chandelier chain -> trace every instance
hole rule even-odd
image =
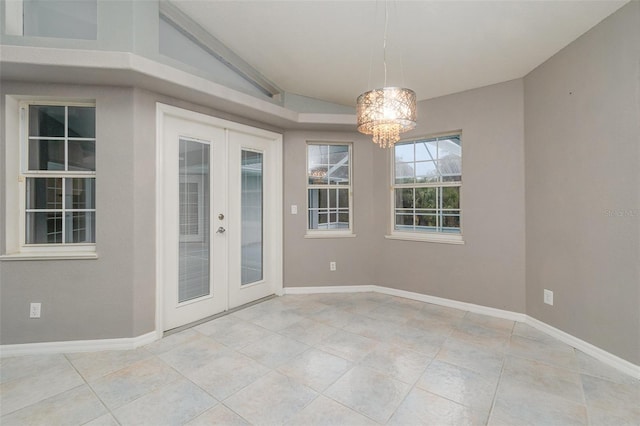
[[[387,87],[387,70],[386,51],[387,41],[388,19],[388,3],[389,2],[385,1],[385,20],[383,40],[383,54],[384,76],[384,83],[383,87]]]
[[[400,138],[400,134],[413,129],[416,125],[416,94],[412,90],[399,87],[387,87],[387,67],[386,54],[388,27],[388,2],[385,0],[385,21],[384,25],[383,46],[384,86],[378,89],[370,90],[360,95],[357,100],[357,128],[360,133],[372,135],[373,142],[384,148],[391,148]]]

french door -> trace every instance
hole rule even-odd
[[[281,199],[282,167],[281,158],[282,142],[281,135],[169,106],[158,104],[158,210],[158,286],[161,324],[159,329],[167,330],[187,324],[281,291],[282,285],[282,214]]]

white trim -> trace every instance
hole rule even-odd
[[[519,322],[524,322],[526,318],[525,314],[485,306],[443,298],[392,288],[380,286],[374,286],[376,292],[419,301],[471,312]]]
[[[53,72],[60,73],[60,83],[77,83],[73,69],[82,70],[87,80],[83,80],[84,84],[117,85],[137,85],[142,77],[143,88],[202,105],[202,94],[208,97],[207,106],[220,109],[283,128],[291,126],[298,128],[329,128],[353,129],[356,123],[356,114],[301,113],[228,87],[160,62],[133,53],[79,49],[2,45],[0,52],[0,59],[5,71],[12,70],[10,76],[23,70],[28,70],[44,78]],[[105,77],[104,69],[114,71]]]
[[[164,289],[164,262],[163,255],[164,251],[162,234],[164,221],[163,210],[164,196],[163,192],[164,160],[163,155],[164,133],[164,119],[169,116],[196,122],[224,129],[226,134],[225,145],[229,139],[229,130],[247,134],[260,136],[277,142],[271,158],[274,170],[282,170],[282,152],[283,138],[281,134],[196,112],[181,108],[157,102],[156,107],[156,224],[156,315],[155,326],[159,333],[163,333],[164,301],[163,293]],[[275,223],[267,225],[273,234],[271,250],[276,253],[275,258],[280,258],[283,251],[282,212],[282,176],[273,175],[270,183],[274,189],[274,193],[270,197],[273,202],[272,216],[279,218]],[[278,295],[283,295],[283,262],[275,263],[268,266],[272,269],[269,274],[273,282],[272,292]],[[227,294],[227,309],[229,301]],[[223,213],[228,216],[228,212]]]
[[[0,256],[0,261],[16,261],[39,260],[74,260],[95,259],[99,258],[96,252],[91,252],[87,251],[83,252],[63,251],[58,252],[50,251],[45,252],[41,251],[29,252],[25,251],[25,252],[3,255]]]
[[[315,238],[350,237],[356,237],[353,233],[354,225],[353,190],[353,141],[336,141],[306,140],[305,155],[307,172],[305,176],[306,184],[306,223],[307,221],[305,238]],[[348,210],[349,218],[349,227],[346,229],[332,229],[310,228],[310,222],[309,191],[312,189],[325,190],[334,190],[347,189],[349,204]],[[329,184],[309,184],[308,167],[309,169],[309,147],[313,145],[322,146],[348,146],[348,154],[347,158],[348,164],[349,185]],[[340,215],[338,208],[334,208],[336,211],[336,220]],[[331,211],[331,207],[327,207],[327,212]]]
[[[598,347],[563,331],[532,317],[527,316],[525,323],[575,348],[612,367],[637,379],[640,379],[640,366],[636,365]]]
[[[552,337],[577,349],[605,364],[635,378],[640,380],[640,366],[636,365],[587,342],[525,314],[493,308],[475,304],[448,299],[376,285],[362,285],[360,286],[337,286],[315,287],[284,287],[284,294],[307,294],[376,292],[439,305],[509,320],[525,323]]]
[[[557,339],[632,377],[640,380],[640,366],[634,364],[580,339],[532,317],[520,313],[492,308],[479,305],[381,286],[373,285],[360,285],[357,286],[285,287],[277,294],[282,295],[375,292],[421,301],[491,316],[525,323],[552,337]],[[0,357],[36,354],[84,352],[108,350],[121,350],[134,349],[162,338],[161,327],[156,330],[134,338],[107,339],[78,341],[33,343],[25,344],[0,345]]]
[[[19,36],[23,36],[23,0],[15,0],[11,1],[4,1],[5,27],[4,33],[7,35]]]
[[[163,291],[164,282],[162,277],[164,273],[164,262],[163,257],[164,249],[163,238],[157,237],[162,235],[164,220],[163,210],[164,200],[163,192],[164,160],[163,151],[165,110],[161,108],[161,104],[156,104],[156,137],[155,150],[156,162],[155,169],[156,173],[155,186],[155,197],[156,201],[155,208],[155,227],[156,243],[155,247],[156,251],[155,260],[156,292],[155,317],[155,331],[164,330],[163,316],[164,314],[163,308],[164,304]]]
[[[338,238],[349,238],[356,237],[356,235],[350,231],[339,232],[337,231],[315,231],[307,230],[307,234],[304,235],[304,238],[311,239],[315,239]]]
[[[90,107],[97,111],[96,100],[84,100],[67,98],[11,95],[5,95],[5,135],[6,140],[16,140],[20,143],[7,143],[5,149],[5,220],[5,250],[0,256],[0,261],[49,260],[68,260],[97,259],[96,243],[73,243],[27,244],[25,240],[26,218],[26,180],[32,177],[53,177],[60,178],[83,177],[96,179],[96,171],[42,170],[28,170],[28,106],[33,105],[52,105],[65,107],[65,123],[68,119],[68,106],[81,106]],[[68,161],[66,143],[69,139],[68,130],[65,125],[65,135],[53,139],[65,141],[65,165]],[[64,213],[68,209],[64,206],[60,209],[33,209],[27,211],[56,211]],[[97,141],[96,137],[91,138],[71,138],[75,140]],[[72,209],[76,211],[97,212],[93,209]],[[62,231],[64,236],[65,220],[63,220]],[[65,189],[63,184],[63,199]]]
[[[0,345],[0,357],[4,357],[24,355],[41,354],[71,353],[80,352],[90,352],[110,350],[130,350],[150,343],[162,337],[161,333],[154,331],[132,338],[121,338],[109,339],[50,342],[20,344]]]
[[[440,243],[460,245],[464,245],[465,243],[461,234],[448,234],[426,233],[422,234],[414,232],[406,232],[394,231],[389,235],[385,235],[385,239],[396,240],[411,241]]]
[[[289,294],[299,295],[306,294],[317,294],[340,293],[374,292],[378,286],[372,285],[360,285],[356,286],[327,286],[305,287],[284,287],[282,292],[286,295]]]
[[[395,151],[395,146],[390,152],[389,158],[390,164],[390,184],[389,191],[390,210],[389,231],[385,239],[427,242],[464,245],[463,228],[463,212],[464,210],[462,192],[463,181],[443,182],[437,182],[421,184],[414,183],[406,184],[396,184],[395,179],[395,170],[396,166]],[[460,190],[459,208],[458,208],[460,220],[460,234],[454,234],[442,232],[430,232],[406,231],[396,230],[395,189],[407,188],[411,189],[419,187],[439,188],[448,187],[458,187]],[[456,135],[462,140],[462,129],[452,131],[401,140],[397,144],[410,143],[414,144],[414,155],[415,153],[415,143],[419,141],[439,139]],[[461,168],[463,165],[463,156],[461,156]]]

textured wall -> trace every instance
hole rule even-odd
[[[525,77],[525,122],[527,265],[527,314],[632,362],[640,364],[640,66],[640,2],[632,1],[547,61]],[[554,306],[542,304],[544,288],[554,291]]]
[[[374,257],[375,242],[380,233],[373,226],[374,207],[373,198],[374,185],[373,178],[375,172],[372,166],[373,145],[368,138],[356,133],[293,131],[284,134],[284,286],[293,287],[336,285],[365,285],[372,284],[376,263],[381,260]],[[335,142],[353,142],[352,176],[353,180],[353,223],[355,238],[304,238],[306,231],[306,141]],[[290,215],[290,207],[293,203],[298,206],[298,215]],[[329,261],[337,261],[337,270],[333,273],[329,269]]]
[[[142,184],[137,177],[141,173],[135,162],[133,118],[134,114],[133,89],[29,84],[2,82],[2,116],[4,121],[5,95],[90,99],[95,99],[97,111],[96,130],[96,188],[97,260],[0,261],[0,332],[2,344],[128,337],[140,334],[133,331],[132,317],[134,309],[133,284],[137,271],[139,254],[153,250],[153,239],[137,240],[135,236],[136,210],[133,205]],[[42,302],[42,319],[28,319],[29,302]],[[19,143],[17,138],[7,138],[3,137],[3,144]],[[5,223],[3,213],[0,237],[4,242]],[[147,275],[147,279],[153,279],[152,271],[147,270],[141,275]],[[4,189],[4,160],[1,175]],[[145,173],[153,174],[153,169],[143,169]],[[143,190],[154,190],[152,186]],[[152,331],[147,326],[145,332]]]
[[[419,125],[411,134],[423,135],[462,130],[463,178],[461,198],[464,245],[387,240],[380,238],[378,244],[382,262],[377,264],[376,284],[523,313],[525,304],[524,263],[524,161],[522,80],[515,80],[503,83],[421,102],[418,109]],[[377,211],[384,214],[376,216],[376,228],[379,236],[390,227],[389,192],[389,177],[387,172],[375,175],[376,198],[374,202]],[[387,153],[377,150],[373,168],[390,168]]]
[[[520,312],[524,312],[524,181],[522,80],[516,80],[492,86],[422,102],[419,106],[419,126],[410,134],[414,136],[462,130],[463,156],[463,189],[462,196],[465,245],[456,245],[390,240],[383,238],[389,230],[390,151],[380,149],[367,137],[355,133],[285,132],[285,286],[307,286],[375,284]],[[356,238],[305,239],[305,144],[307,140],[341,140],[354,141],[354,197]],[[338,271],[330,272],[327,263],[332,260],[338,261]],[[295,216],[288,213],[290,204],[298,204],[299,214]]]
[[[2,129],[4,129],[5,111],[5,95],[48,97],[72,99],[95,99],[97,110],[96,174],[97,224],[96,248],[98,259],[84,260],[0,261],[0,344],[135,337],[153,331],[155,327],[156,284],[155,279],[155,195],[156,165],[155,150],[156,102],[161,102],[273,131],[278,129],[217,111],[137,89],[112,87],[58,85],[2,81]],[[42,318],[37,320],[28,318],[29,302],[42,302]],[[3,207],[0,219],[0,247],[4,248],[5,219]],[[4,158],[0,174],[0,185],[4,188]],[[3,133],[2,143],[17,143],[17,139],[5,138]],[[6,202],[3,189],[2,206]],[[0,152],[5,152],[4,145],[0,145]]]

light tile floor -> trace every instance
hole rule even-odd
[[[640,382],[524,324],[376,293],[287,296],[273,299],[173,335],[136,350],[15,357],[0,359],[0,422],[3,426],[35,424],[52,425],[165,425],[256,424],[323,425],[463,425],[640,425]]]

